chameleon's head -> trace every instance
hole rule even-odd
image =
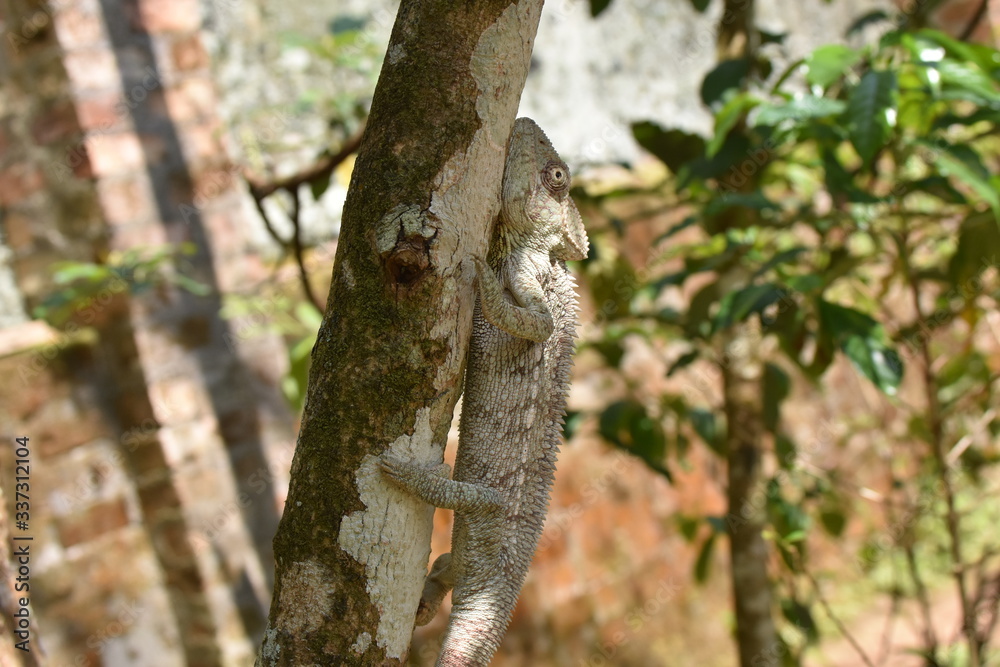
[[[517,235],[529,243],[541,246],[559,260],[582,260],[588,255],[589,244],[581,217],[569,194],[571,178],[570,172],[538,125],[529,118],[518,118],[515,123],[508,150],[504,176],[501,221],[503,232]]]

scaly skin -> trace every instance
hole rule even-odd
[[[508,148],[503,184],[502,207],[487,263],[475,257],[478,296],[467,364],[458,451],[453,478],[385,455],[380,463],[385,474],[398,485],[435,506],[455,510],[451,553],[438,558],[426,583],[416,622],[423,625],[432,618],[445,594],[454,585],[451,616],[438,666],[487,666],[503,638],[543,527],[557,456],[574,348],[576,299],[573,279],[563,262],[585,258],[589,246],[580,216],[569,195],[570,173],[538,126],[528,118],[517,119]]]

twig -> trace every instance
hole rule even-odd
[[[879,651],[879,656],[876,662],[877,665],[882,665],[889,657],[892,645],[892,638],[895,626],[895,622],[898,616],[900,607],[900,603],[902,596],[898,590],[893,591],[889,610],[886,618],[885,627],[882,634],[882,639]]]
[[[281,189],[291,192],[300,186],[328,176],[343,162],[351,155],[357,151],[363,137],[364,125],[352,137],[347,140],[336,154],[322,159],[315,164],[297,173],[284,178],[273,181],[264,181],[247,172],[243,174],[250,187],[251,194],[256,199],[262,199]]]
[[[257,178],[248,172],[243,173],[253,200],[268,233],[285,251],[291,250],[298,268],[300,282],[307,299],[322,314],[325,310],[325,306],[317,297],[308,279],[308,273],[305,266],[304,247],[302,243],[300,214],[301,206],[299,191],[300,187],[331,176],[334,170],[359,148],[364,132],[363,125],[351,138],[347,140],[338,152],[297,173],[282,179],[266,182]],[[291,239],[287,240],[281,237],[272,223],[263,205],[263,200],[281,190],[287,191],[293,203],[289,215],[293,227]]]
[[[983,432],[992,421],[997,413],[996,408],[991,408],[983,414],[970,431],[963,436],[948,453],[946,460],[949,467],[954,465],[963,452],[971,445],[976,436]]]
[[[965,563],[962,556],[962,541],[959,516],[956,505],[956,496],[945,451],[943,417],[938,395],[938,386],[933,370],[933,360],[927,336],[920,336],[918,343],[918,349],[922,362],[922,377],[927,404],[927,417],[931,438],[931,451],[944,492],[946,507],[945,522],[949,538],[949,547],[953,574],[962,610],[962,630],[968,642],[970,667],[980,667],[981,659],[974,624],[974,615],[967,587]],[[919,278],[915,275],[909,262],[910,250],[907,246],[906,231],[896,237],[901,266],[910,289],[917,326],[926,321],[920,301]]]
[[[292,248],[299,272],[300,282],[307,297],[320,314],[324,313],[325,309],[323,305],[316,296],[310,283],[304,260],[303,247],[301,239],[300,208],[300,196],[297,188],[289,191],[292,197],[292,206],[291,217],[293,224]]]
[[[965,41],[969,40],[978,25],[986,14],[989,0],[981,0],[975,12],[966,26],[960,34],[958,39]]]
[[[825,597],[815,577],[807,570],[803,567],[801,570],[810,582],[816,594],[817,599],[827,615],[837,628],[839,632],[843,635],[856,651],[866,666],[871,667],[875,667],[871,660],[861,646],[834,612]]]

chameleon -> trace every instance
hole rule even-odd
[[[488,665],[503,639],[543,528],[556,464],[574,350],[577,306],[574,280],[564,261],[583,260],[590,247],[579,212],[569,195],[571,173],[539,126],[529,118],[516,119],[507,148],[499,214],[486,260],[473,256],[477,297],[465,373],[459,444],[452,478],[445,463],[432,470],[387,454],[380,459],[381,470],[393,483],[433,506],[455,510],[451,553],[436,558],[425,584],[415,623],[422,626],[432,619],[447,592],[453,588],[451,614],[437,663],[439,667]]]

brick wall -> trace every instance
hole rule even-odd
[[[34,523],[44,558],[36,562],[38,614],[53,664],[237,665],[250,659],[267,612],[271,585],[271,540],[280,512],[293,442],[293,418],[277,389],[287,358],[282,341],[244,321],[221,318],[221,292],[245,289],[266,277],[246,238],[244,215],[249,209],[234,167],[226,157],[196,2],[185,0],[0,0],[5,53],[0,67],[0,224],[20,290],[30,308],[51,290],[51,264],[57,260],[104,261],[111,252],[190,241],[199,249],[173,266],[209,289],[205,296],[170,287],[130,295],[122,286],[107,289],[70,328],[92,327],[96,342],[9,345],[0,373],[19,379],[5,388],[0,437],[30,436],[38,451],[37,487],[44,500]]]

